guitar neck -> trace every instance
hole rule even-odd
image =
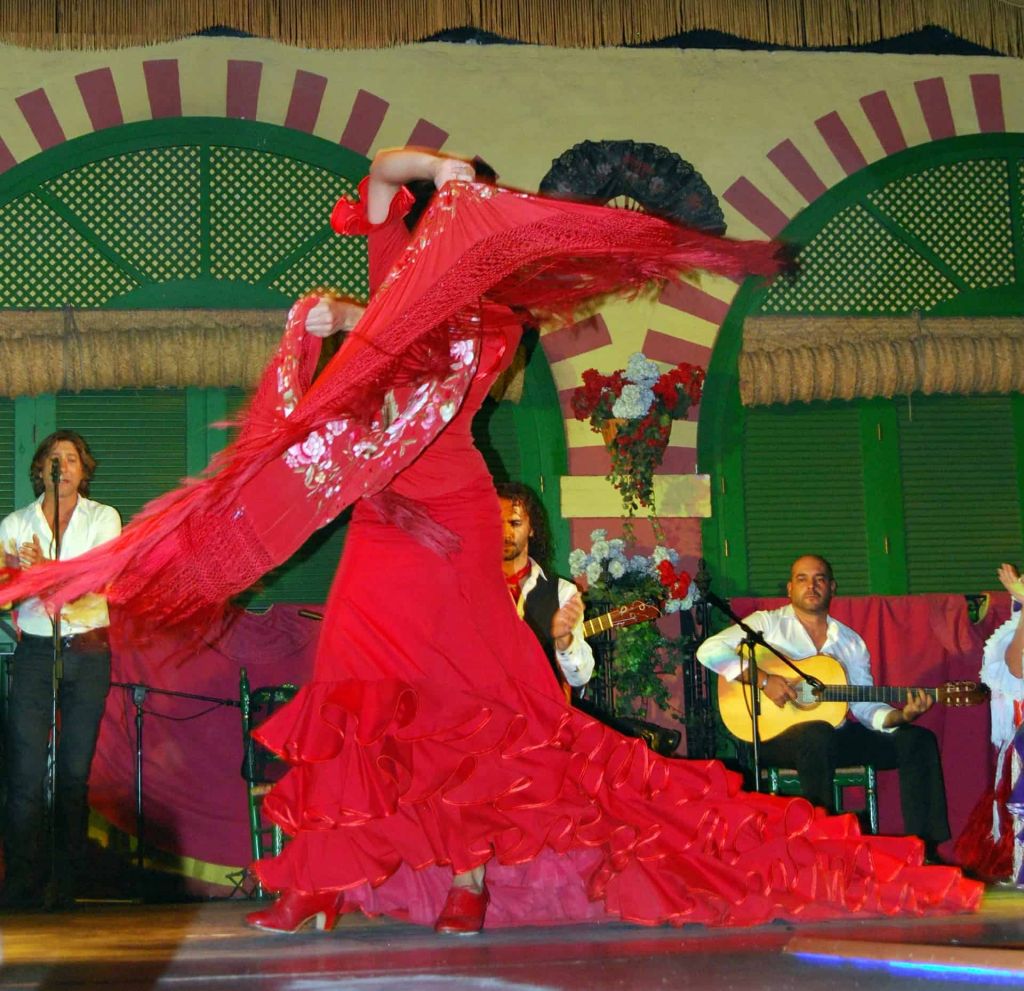
[[[596,634],[612,629],[614,625],[612,617],[613,613],[606,613],[589,620],[585,621],[583,625],[583,634],[584,638],[588,638]]]
[[[815,696],[821,701],[856,702],[882,702],[890,704],[905,702],[909,692],[923,691],[934,701],[939,702],[939,690],[935,688],[926,688],[891,686],[831,685],[825,685],[822,691]]]

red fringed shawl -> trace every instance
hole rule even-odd
[[[133,619],[167,622],[209,616],[300,547],[309,536],[358,498],[374,495],[419,454],[458,409],[479,360],[480,336],[502,321],[568,316],[610,294],[631,294],[700,269],[732,276],[776,274],[781,264],[776,243],[735,241],[683,228],[641,213],[554,200],[491,186],[451,182],[439,192],[408,247],[380,285],[358,325],[315,383],[311,383],[321,340],[304,333],[305,316],[316,298],[301,299],[290,311],[282,344],[264,373],[236,440],[212,462],[205,475],[150,503],[114,541],[79,558],[12,573],[4,598],[40,596],[55,607],[90,591],[103,591]]]

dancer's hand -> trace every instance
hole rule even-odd
[[[306,332],[321,338],[326,338],[341,330],[351,330],[359,320],[365,308],[358,303],[333,297],[321,297],[319,301],[307,314],[305,325]]]
[[[448,181],[455,181],[474,182],[476,175],[473,165],[460,159],[452,158],[443,158],[437,160],[434,173],[434,185],[440,190]]]
[[[576,594],[553,615],[551,631],[556,649],[562,651],[568,650],[572,644],[574,629],[583,616],[584,608],[580,595]]]
[[[1012,564],[1003,563],[998,570],[997,574],[1001,583],[1015,601],[1020,603],[1024,603],[1024,580]]]

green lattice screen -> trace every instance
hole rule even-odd
[[[248,122],[181,119],[129,125],[76,139],[39,155],[3,175],[0,186],[0,308],[281,308],[308,291],[325,287],[356,296],[367,295],[365,239],[334,236],[327,221],[336,198],[353,193],[369,162],[328,142],[281,128]],[[189,402],[186,392],[171,390],[126,390],[114,393],[62,394],[49,398],[49,414],[38,420],[39,403],[25,404],[20,423],[13,402],[0,402],[0,506],[5,513],[13,507],[13,483],[39,438],[55,424],[79,428],[92,443],[102,464],[93,495],[116,506],[127,521],[145,502],[177,484],[196,457],[189,445],[199,436],[206,445],[206,405]],[[274,574],[271,590],[261,601],[319,601],[325,596],[345,528],[334,526],[329,547],[320,535]]]
[[[744,319],[747,313],[884,317],[916,313],[949,316],[1020,315],[1024,310],[1024,213],[1020,199],[1024,178],[1024,136],[1004,134],[971,136],[930,143],[881,160],[837,185],[794,219],[782,235],[801,246],[799,275],[766,287],[747,284],[737,296],[717,341],[702,409],[699,449],[700,468],[722,478],[713,488],[713,516],[704,529],[704,552],[729,592],[759,592],[781,561],[780,537],[803,530],[834,549],[845,592],[972,591],[990,584],[999,560],[1019,560],[1022,510],[1018,464],[1024,464],[1024,429],[1021,393],[996,401],[1004,419],[994,415],[992,398],[964,397],[937,405],[915,396],[923,415],[949,409],[951,419],[927,428],[906,422],[907,398],[830,404],[841,417],[843,407],[861,430],[819,435],[821,405],[745,410],[739,404],[736,369]],[[755,464],[763,480],[774,453],[783,447],[803,454],[803,472],[826,485],[839,465],[863,464],[863,504],[837,484],[831,498],[788,515],[782,511],[788,490],[781,482],[765,491],[745,476]],[[982,476],[984,485],[966,485],[965,475]],[[998,423],[1002,442],[991,444]]]
[[[307,292],[326,286],[358,297],[367,295],[365,239],[333,236],[327,221],[336,198],[352,193],[366,169],[366,159],[327,142],[280,128],[237,121],[182,120],[140,123],[80,138],[33,158],[31,171],[4,185],[0,198],[0,308],[196,306],[280,306]]]
[[[1022,167],[1006,158],[989,157],[951,162],[895,178],[878,189],[866,189],[856,202],[839,211],[814,232],[802,250],[800,278],[776,283],[766,294],[759,313],[891,315],[930,310],[966,291],[990,289],[1013,281],[1019,245],[1015,247],[1013,220],[1020,185],[1014,174]]]

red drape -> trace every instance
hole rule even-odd
[[[1009,597],[1003,592],[991,593],[989,610],[979,624],[970,623],[965,596],[948,594],[893,596],[836,597],[829,614],[857,631],[864,638],[872,657],[872,670],[876,685],[931,687],[950,681],[978,680],[983,644],[990,633],[1009,616]],[[945,777],[950,824],[954,840],[962,830],[968,816],[984,789],[992,783],[993,756],[989,741],[989,711],[987,705],[956,709],[936,705],[919,720],[938,737]],[[896,772],[882,772],[879,776],[880,827],[882,833],[899,833],[902,829]],[[782,598],[735,598],[731,606],[740,617],[759,609],[771,609],[787,603]],[[948,845],[942,852],[953,853]]]
[[[161,849],[220,864],[239,866],[249,861],[248,831],[241,765],[240,710],[151,693],[144,699],[144,790],[147,842]],[[237,700],[239,667],[247,667],[253,687],[290,681],[302,685],[311,672],[319,624],[299,616],[297,606],[278,605],[263,615],[241,613],[184,665],[164,660],[179,655],[177,643],[157,637],[144,649],[114,642],[114,681]],[[977,680],[983,641],[1009,614],[1008,595],[995,592],[984,621],[971,625],[963,595],[837,597],[831,614],[863,635],[871,652],[877,684],[933,686],[951,680]],[[936,706],[920,720],[937,734],[943,756],[952,831],[955,839],[993,773],[988,706],[951,710]],[[130,690],[111,689],[90,781],[91,804],[124,832],[135,833],[134,775],[135,711]],[[899,833],[901,825],[895,773],[880,774],[882,832]],[[736,598],[732,606],[741,615],[782,604],[785,600]]]
[[[250,861],[246,796],[241,771],[242,749],[240,708],[147,692],[143,701],[143,781],[146,845],[221,865],[242,866]],[[230,613],[222,629],[209,632],[184,664],[177,638],[156,636],[144,647],[118,642],[114,623],[113,681],[200,695],[238,702],[240,668],[247,668],[252,688],[289,682],[301,684],[310,677],[320,623],[298,616],[299,606],[277,605],[264,614]],[[114,687],[109,695],[90,778],[90,804],[125,833],[135,835],[135,709],[132,690]]]

